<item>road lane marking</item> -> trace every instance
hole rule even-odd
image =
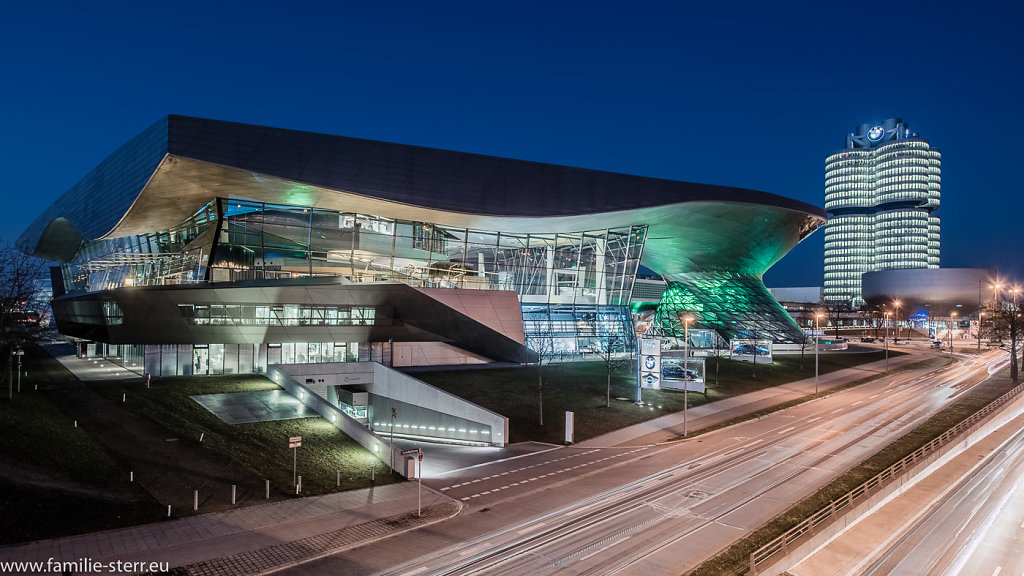
[[[589,505],[574,509],[564,514],[565,517],[569,517],[583,512],[593,507],[597,504],[591,504]]]
[[[521,535],[528,532],[538,529],[546,525],[546,521],[538,523],[518,531],[517,530],[517,535]]]
[[[630,536],[627,535],[609,544],[600,546],[595,550],[589,554],[580,558],[574,560],[575,563],[581,562],[597,554],[615,546],[620,543],[628,539]]]
[[[1001,566],[1000,567],[996,567],[996,568],[993,573],[992,576],[998,576],[1002,569]]]
[[[781,435],[794,429],[795,429],[795,426],[794,426],[782,430],[777,433]]]
[[[469,548],[458,553],[458,556],[463,557],[468,555],[473,554],[484,548],[488,544],[486,543],[480,544],[476,546]]]

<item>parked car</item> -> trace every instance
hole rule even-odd
[[[876,338],[872,337],[861,337],[860,340],[861,342],[872,343],[876,341]]]
[[[665,363],[662,367],[662,377],[668,379],[679,379],[693,381],[697,379],[698,375],[697,370],[688,368],[686,369],[680,365],[672,363]]]
[[[767,356],[770,352],[768,348],[759,346],[755,346],[751,344],[741,344],[732,349],[732,354],[741,355],[748,355]]]
[[[942,341],[936,340],[932,342],[931,347],[936,349],[941,348],[943,344]]]

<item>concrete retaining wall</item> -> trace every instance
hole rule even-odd
[[[296,377],[285,373],[282,368],[296,365],[273,365],[268,368],[267,376],[298,399],[305,405],[318,413],[373,454],[379,459],[403,476],[408,478],[408,470],[399,449],[355,419],[345,413],[333,402],[316,391],[319,387],[299,381],[301,377]],[[297,365],[300,366],[321,366],[319,365]]]
[[[273,373],[286,375],[308,390],[325,399],[332,408],[337,405],[337,396],[334,387],[338,385],[359,385],[370,393],[377,414],[369,414],[371,426],[378,423],[388,426],[391,422],[390,409],[395,408],[399,415],[399,424],[406,425],[395,429],[396,435],[435,437],[439,439],[489,444],[495,446],[506,446],[508,437],[508,419],[502,416],[405,374],[374,362],[275,365],[268,369],[268,377]],[[410,429],[409,424],[422,425],[422,429]],[[391,431],[381,426],[375,426],[380,432]],[[428,431],[427,423],[435,429]]]

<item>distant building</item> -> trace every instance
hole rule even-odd
[[[769,292],[775,299],[781,303],[790,303],[817,304],[822,302],[822,286],[812,286],[810,287],[790,287],[768,288]]]
[[[825,208],[829,215],[824,238],[824,299],[835,302],[848,302],[856,308],[864,304],[861,281],[861,274],[881,270],[939,268],[940,222],[937,212],[940,204],[940,153],[898,118],[890,118],[879,124],[863,124],[847,135],[844,149],[827,157],[825,164]]]
[[[786,287],[768,288],[769,292],[779,303],[783,308],[805,331],[814,326],[814,316],[822,310],[821,304],[823,300],[823,288],[819,286],[812,286],[808,287]]]
[[[954,311],[961,319],[973,314],[994,296],[990,285],[996,274],[995,270],[959,268],[941,268],[932,270],[916,269],[878,271],[865,274],[863,278],[863,296],[869,306],[896,309],[891,302],[900,301],[902,312],[897,311],[902,319],[917,315],[918,319],[947,317]]]

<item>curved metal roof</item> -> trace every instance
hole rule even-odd
[[[68,254],[54,247],[68,242],[47,242],[43,231],[59,230],[63,240],[73,228],[86,239],[131,235],[167,228],[181,222],[214,197],[237,197],[275,203],[327,208],[482,229],[515,232],[577,231],[634,224],[650,224],[645,262],[663,273],[724,258],[740,258],[735,267],[760,274],[825,220],[825,212],[817,207],[780,196],[752,190],[675,181],[391,143],[173,115],[164,118],[120,148],[39,216],[17,241],[19,249],[48,259],[65,260]],[[50,222],[64,218],[56,229]]]

